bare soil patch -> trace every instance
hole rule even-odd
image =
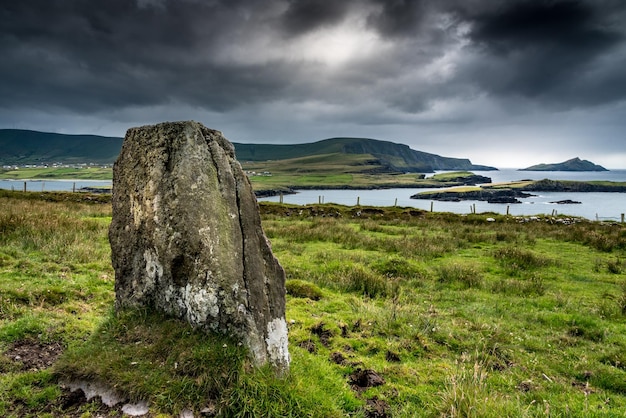
[[[52,365],[62,353],[64,349],[63,345],[59,342],[44,343],[30,339],[26,339],[17,341],[11,344],[5,354],[12,362],[21,363],[21,369],[34,371],[46,369]]]

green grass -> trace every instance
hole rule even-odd
[[[460,177],[465,177],[473,175],[473,173],[472,172],[464,171],[456,171],[454,172],[447,172],[434,174],[431,178],[431,179],[444,182],[459,178]]]
[[[149,312],[112,312],[114,285],[106,233],[111,214],[109,205],[64,201],[60,194],[7,193],[0,195],[0,416],[96,416],[93,403],[63,409],[64,394],[57,381],[80,378],[96,379],[126,393],[131,399],[148,399],[153,416],[178,416],[180,410],[210,408],[220,416],[375,416],[367,400],[385,402],[387,414],[396,417],[506,417],[623,416],[626,404],[626,227],[585,221],[569,225],[540,222],[519,224],[512,218],[491,214],[467,215],[433,214],[408,208],[354,208],[336,205],[293,206],[261,203],[264,228],[287,275],[287,316],[292,362],[289,376],[276,379],[269,370],[252,368],[242,347],[225,337],[200,333],[177,321]],[[11,354],[17,343],[41,347],[59,343],[65,351],[51,366],[27,368]],[[352,375],[372,370],[384,379],[384,384],[356,391],[351,388]],[[495,217],[497,222],[485,222],[486,216]]]
[[[112,180],[112,168],[106,168],[93,167],[83,168],[52,168],[21,168],[17,170],[6,170],[0,171],[0,179],[12,179],[16,180],[35,179],[76,179],[99,180]]]

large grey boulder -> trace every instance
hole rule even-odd
[[[285,314],[285,272],[273,254],[261,226],[258,205],[249,181],[235,157],[234,148],[219,131],[209,129],[196,122],[188,121],[145,126],[128,130],[113,170],[113,217],[109,232],[115,278],[116,309],[131,307],[149,307],[186,320],[193,326],[234,336],[247,346],[255,363],[259,366],[270,362],[281,374],[288,370],[289,360]]]

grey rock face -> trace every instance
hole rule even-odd
[[[285,315],[285,272],[273,255],[261,226],[258,205],[249,181],[235,158],[234,148],[219,131],[211,130],[196,122],[175,122],[129,129],[126,135],[121,152],[113,169],[113,217],[109,232],[113,265],[115,272],[116,308],[135,307],[150,307],[186,320],[193,326],[234,336],[246,344],[256,365],[270,363],[281,373],[288,371],[289,361]]]

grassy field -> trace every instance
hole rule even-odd
[[[71,201],[62,194],[0,192],[0,417],[121,416],[119,408],[108,408],[98,401],[78,402],[57,382],[77,378],[96,379],[126,394],[131,400],[148,399],[153,417],[177,416],[184,408],[223,416],[488,417],[619,417],[626,412],[626,226],[585,221],[566,223],[547,217],[534,221],[489,214],[463,216],[425,213],[411,208],[262,205],[263,224],[275,254],[287,271],[287,315],[292,363],[290,376],[276,380],[267,370],[250,368],[243,350],[225,337],[203,335],[178,322],[150,312],[113,313],[114,282],[106,233],[111,216],[109,204]]]
[[[442,187],[442,177],[436,181],[419,179],[419,173],[403,174],[376,173],[384,167],[365,163],[371,158],[364,155],[336,154],[331,154],[277,161],[255,162],[243,162],[242,167],[250,173],[249,177],[255,190],[277,190],[289,188],[342,188],[348,186],[355,188],[399,187]],[[0,171],[0,179],[67,179],[108,180],[112,179],[112,169],[108,168],[19,168],[21,169]],[[264,171],[271,174],[263,175]]]
[[[99,180],[112,180],[112,168],[91,167],[83,168],[70,168],[50,167],[48,168],[22,168],[15,170],[0,170],[0,179],[13,179],[17,180],[34,179],[76,179]]]

